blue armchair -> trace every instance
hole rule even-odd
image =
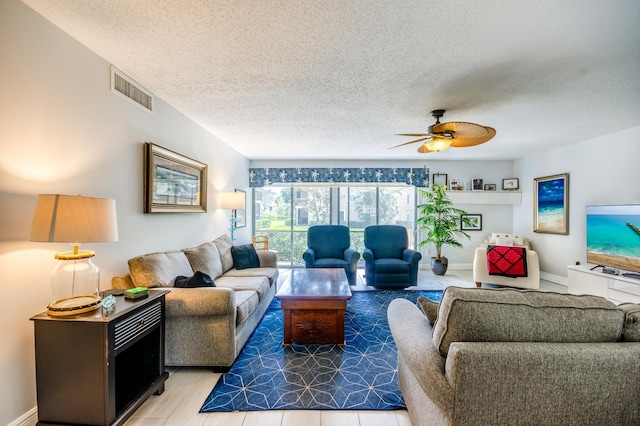
[[[383,288],[404,288],[417,285],[418,265],[423,256],[417,251],[408,248],[408,241],[407,230],[404,226],[392,225],[377,225],[366,227],[364,231],[364,246],[363,257],[365,261],[365,279],[368,286]]]
[[[344,268],[350,285],[356,285],[357,273],[357,263],[361,255],[350,247],[350,235],[348,227],[341,225],[316,225],[308,228],[307,235],[307,242],[308,248],[304,251],[303,256],[304,261],[307,268]]]

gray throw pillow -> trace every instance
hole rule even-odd
[[[640,342],[640,304],[626,303],[617,306],[625,312],[625,320],[621,337],[621,341],[634,342]]]
[[[419,305],[422,309],[423,312],[432,326],[435,322],[437,318],[439,306],[440,304],[425,297],[420,296],[417,300]]]

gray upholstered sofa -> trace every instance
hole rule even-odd
[[[628,304],[617,306],[604,298],[512,289],[478,289],[447,287],[440,305],[422,298],[417,305],[403,299],[393,300],[388,309],[389,326],[398,349],[398,379],[413,425],[640,425],[640,305]]]
[[[114,277],[112,283],[113,288],[124,289],[134,287],[160,287],[172,290],[166,296],[166,330],[165,363],[170,366],[201,366],[230,367],[265,312],[274,296],[278,275],[276,253],[271,251],[257,251],[261,267],[235,270],[231,251],[232,243],[228,235],[223,235],[210,242],[188,249],[147,254],[128,260],[130,275]],[[212,277],[216,287],[174,288],[176,276],[192,276],[198,270]]]

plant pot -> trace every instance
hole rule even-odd
[[[441,256],[440,260],[435,257],[431,257],[431,268],[435,276],[436,275],[443,275],[446,273],[448,266],[448,260],[445,256]]]

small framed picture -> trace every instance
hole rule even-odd
[[[473,180],[472,178],[472,191],[482,191],[484,190],[483,179],[474,178]]]
[[[432,182],[434,185],[436,184],[440,186],[445,186],[443,187],[447,188],[448,182],[447,178],[447,174],[438,173],[434,173],[432,178]]]
[[[236,228],[241,228],[246,226],[246,211],[247,210],[244,209],[240,210],[236,210]],[[235,188],[235,192],[243,193],[243,194],[245,198],[245,207],[246,205],[246,193],[244,190],[236,189]]]
[[[461,217],[460,225],[460,229],[464,231],[482,231],[482,214],[468,214]]]
[[[484,184],[484,191],[496,191],[496,184]]]
[[[502,189],[505,190],[518,190],[519,188],[519,179],[517,178],[508,178],[502,180]]]
[[[464,189],[463,188],[459,180],[455,179],[451,179],[449,182],[449,190],[452,191],[461,191]]]

